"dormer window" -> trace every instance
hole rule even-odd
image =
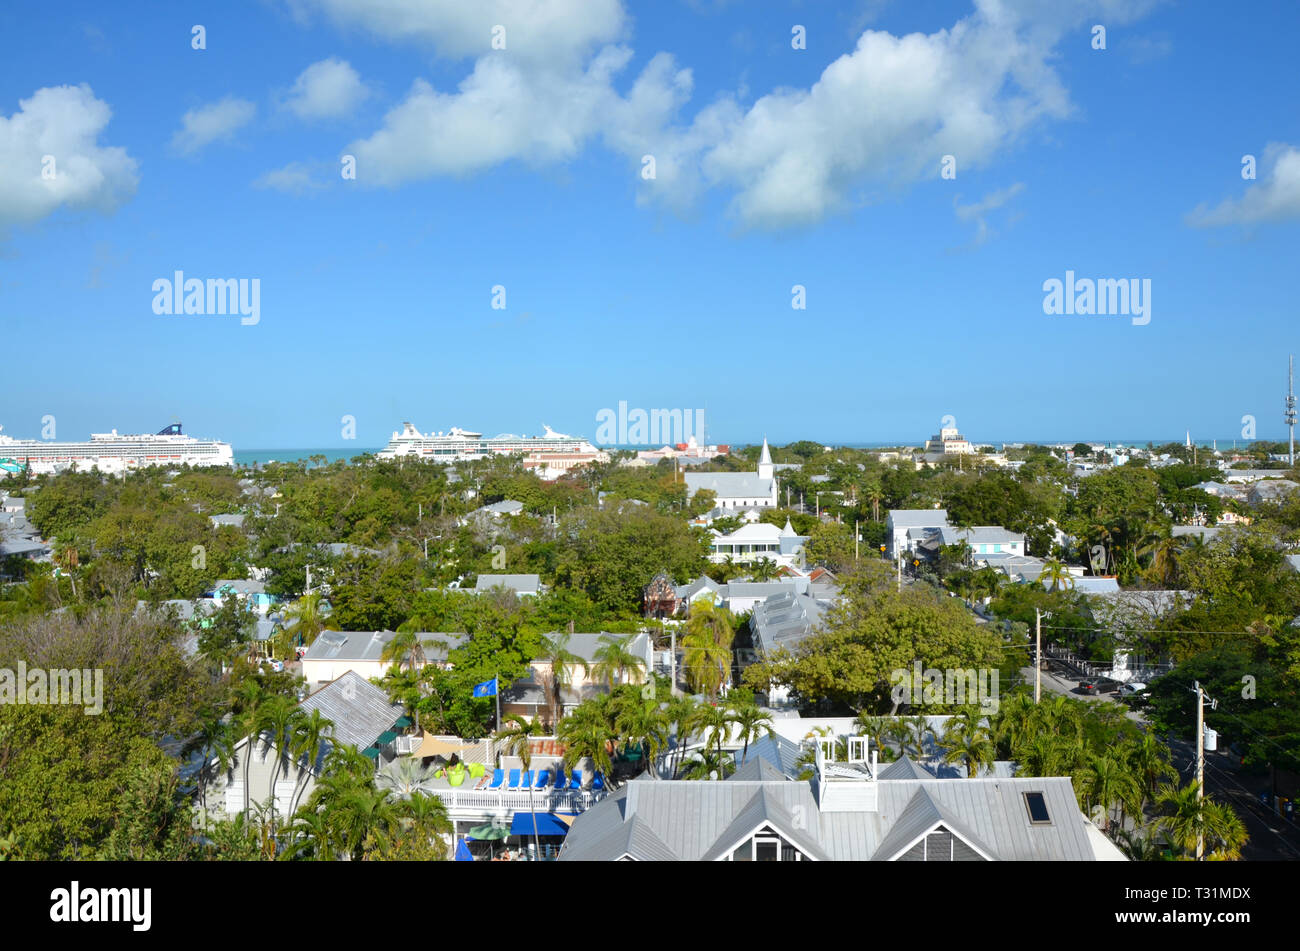
[[[731,861],[803,861],[803,854],[770,826],[764,825],[749,839],[737,846],[727,858]]]

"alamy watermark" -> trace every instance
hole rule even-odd
[[[1043,312],[1048,315],[1132,316],[1132,325],[1139,326],[1149,324],[1151,317],[1151,279],[1104,279],[1076,278],[1074,271],[1067,269],[1064,282],[1053,277],[1043,283],[1042,288],[1046,294],[1043,301]]]
[[[979,705],[982,711],[994,715],[999,710],[999,670],[995,668],[938,669],[932,668],[923,669],[920,661],[915,661],[911,670],[898,668],[891,672],[891,699],[895,704],[960,706]]]
[[[628,409],[627,401],[619,401],[617,411],[605,407],[596,413],[597,430],[595,440],[596,445],[648,445],[652,446],[686,444],[693,438],[702,443],[705,431],[705,411],[701,409]]]
[[[151,288],[155,293],[152,304],[155,315],[240,315],[242,325],[256,325],[260,320],[260,278],[212,279],[184,278],[183,271],[175,271],[173,281],[163,277],[154,281]]]
[[[87,715],[99,715],[103,709],[103,669],[56,669],[28,668],[25,662],[19,661],[17,671],[0,667],[0,704],[35,705],[60,704],[81,705]]]

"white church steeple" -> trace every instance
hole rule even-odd
[[[758,477],[761,479],[772,479],[774,474],[774,469],[768,444],[765,436],[758,465]]]

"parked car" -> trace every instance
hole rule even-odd
[[[1150,699],[1150,693],[1145,683],[1139,682],[1132,682],[1120,685],[1118,698],[1122,702],[1134,707],[1144,706]]]
[[[1077,689],[1077,692],[1090,695],[1099,695],[1108,692],[1113,689],[1113,682],[1098,678],[1090,678],[1081,681]]]

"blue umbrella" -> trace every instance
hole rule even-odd
[[[463,838],[459,838],[457,844],[454,861],[474,861],[473,857],[469,851]]]

